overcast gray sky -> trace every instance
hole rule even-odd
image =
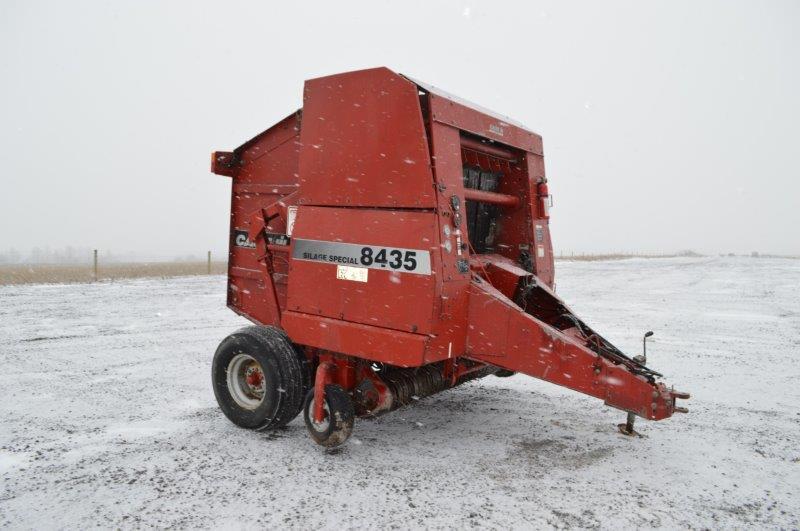
[[[4,0],[0,5],[0,249],[74,246],[166,257],[226,250],[230,179],[209,174],[210,151],[232,149],[301,106],[303,79],[381,65],[412,76],[521,121],[544,137],[546,168],[555,200],[552,223],[555,250],[564,252],[694,250],[800,254],[800,173],[798,159],[800,108],[800,2],[477,2],[305,2],[221,2],[179,1],[53,2]]]

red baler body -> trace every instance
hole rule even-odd
[[[255,322],[284,329],[294,344],[302,345],[313,364],[335,368],[324,376],[354,394],[363,415],[403,404],[402,385],[373,370],[375,363],[394,368],[410,368],[406,374],[423,374],[431,393],[500,368],[530,375],[603,399],[604,403],[649,419],[665,419],[676,411],[675,399],[687,397],[656,381],[657,374],[624,355],[580,320],[554,293],[554,265],[547,209],[548,197],[541,137],[517,124],[383,67],[309,80],[305,84],[303,108],[231,152],[214,152],[212,170],[233,178],[228,307]],[[423,382],[404,385],[425,394]]]

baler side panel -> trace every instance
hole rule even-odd
[[[451,202],[453,195],[459,199],[458,213],[463,218],[464,203],[463,194],[462,163],[460,149],[459,131],[452,127],[429,120],[433,169],[437,187],[437,205],[439,214],[437,218],[438,238],[435,252],[440,256],[438,283],[439,292],[433,308],[434,314],[433,338],[429,341],[425,359],[428,363],[463,355],[466,347],[466,337],[468,290],[470,276],[468,267],[463,267],[469,254],[466,244],[467,238],[464,221],[458,228],[454,221],[456,212]],[[463,266],[459,270],[459,260]]]
[[[302,193],[299,203],[309,205],[421,208],[434,208],[435,199],[428,147],[416,85],[386,68],[375,68],[306,81],[304,92],[303,123],[301,138],[304,147],[300,156],[300,169]]]
[[[273,274],[271,279],[264,263],[259,260],[260,252],[258,246],[247,238],[252,213],[265,207],[296,191],[298,170],[300,115],[295,113],[245,144],[235,151],[237,169],[233,176],[231,200],[231,220],[228,283],[228,306],[238,313],[258,323],[278,325],[280,321],[280,308],[275,305],[285,306],[288,265],[286,254],[277,252],[272,264]],[[285,231],[285,227],[276,229]]]
[[[423,358],[428,337],[421,335],[356,323],[293,311],[285,311],[282,316],[281,325],[293,342],[332,352],[344,352],[351,356],[373,361],[404,367],[416,367],[424,364]]]
[[[432,330],[432,310],[436,289],[436,277],[434,273],[439,267],[438,244],[435,216],[433,212],[299,206],[292,236],[287,310],[420,334],[429,334]],[[335,250],[340,244],[351,244],[418,251],[417,262],[422,262],[422,252],[430,259],[430,271],[426,274],[408,273],[404,267],[392,268],[390,262],[378,267],[375,253],[371,261],[375,267],[361,271],[365,276],[359,280],[336,278],[340,268],[363,268],[357,252],[355,263],[340,261],[341,253]],[[316,247],[323,250],[322,255],[305,257],[295,251],[299,241],[324,242]],[[392,262],[390,250],[386,255],[387,261]]]

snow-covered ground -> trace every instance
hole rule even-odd
[[[634,259],[609,262],[557,263],[558,291],[580,315],[629,353],[639,353],[641,333],[652,328],[656,333],[649,350],[650,364],[679,389],[691,392],[690,412],[659,423],[638,422],[643,439],[621,437],[615,427],[625,416],[595,400],[527,377],[487,378],[424,400],[376,420],[357,422],[353,437],[345,448],[328,454],[311,442],[299,417],[281,432],[258,433],[237,429],[217,410],[209,379],[211,357],[220,339],[245,323],[224,307],[225,284],[223,276],[132,280],[90,284],[4,286],[0,294],[0,527],[40,529],[103,527],[329,528],[488,527],[751,527],[798,528],[800,518],[800,260],[695,257],[691,259]]]

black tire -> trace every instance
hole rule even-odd
[[[312,422],[312,409],[314,394],[313,388],[307,393],[303,410],[303,415],[306,426],[313,440],[320,445],[330,448],[342,445],[350,436],[353,430],[355,415],[353,403],[349,396],[341,386],[334,384],[330,384],[325,386],[326,424],[322,427]]]
[[[212,383],[217,402],[227,418],[240,427],[257,430],[265,430],[285,425],[297,416],[301,409],[306,385],[304,381],[302,357],[282,330],[267,326],[249,326],[239,330],[224,339],[216,351],[212,365]],[[260,369],[260,379],[262,383],[257,392],[244,398],[253,403],[242,404],[242,391],[229,389],[229,382],[236,386],[236,375],[228,376],[229,368],[238,367],[247,362],[253,368]]]
[[[504,378],[510,377],[515,375],[517,373],[516,372],[505,369],[501,369],[494,373],[494,376]]]
[[[300,362],[301,369],[302,391],[300,403],[298,407],[298,414],[302,411],[305,401],[305,397],[309,390],[313,387],[315,375],[314,372],[314,367],[312,361],[307,358],[304,353],[301,346],[295,345],[295,350],[297,351]]]

